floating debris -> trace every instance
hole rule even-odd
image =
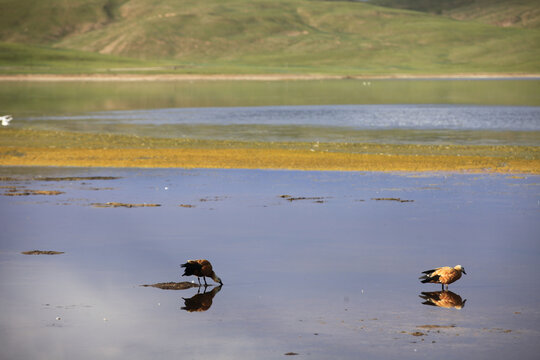
[[[33,250],[31,251],[27,251],[21,252],[21,254],[26,255],[56,255],[63,254],[66,252],[52,251]]]
[[[497,328],[490,328],[492,329],[486,328],[481,329],[483,330],[492,333],[510,333],[514,330],[509,329]]]
[[[292,356],[299,355],[299,353],[293,352],[288,352],[283,355],[289,356]]]
[[[452,325],[421,325],[417,326],[417,328],[426,329],[445,329],[454,328],[457,326],[454,324],[450,324]]]
[[[140,285],[143,287],[153,287],[158,288],[164,290],[183,290],[195,287],[199,287],[199,285],[191,282],[167,282],[165,283],[160,283],[145,285]]]
[[[40,181],[76,181],[95,180],[114,180],[121,179],[121,177],[109,176],[89,176],[85,177],[34,177],[33,180]]]
[[[180,204],[179,207],[188,208],[194,208],[195,206],[196,205],[186,204]]]
[[[409,200],[398,198],[373,198],[370,200],[381,201],[395,201],[403,203],[406,202],[414,202],[414,200]]]
[[[92,203],[91,205],[94,207],[102,208],[117,207],[124,207],[128,208],[139,207],[159,207],[162,205],[160,204],[149,204],[145,203],[141,204],[121,203],[117,202],[108,202],[106,203]]]
[[[324,203],[325,198],[323,197],[294,197],[290,195],[280,195],[279,197],[287,200],[291,202],[293,201],[306,200],[314,200],[314,202],[319,203]]]
[[[418,337],[421,336],[425,336],[426,334],[419,331],[415,331],[417,332],[413,332],[409,333],[410,335]]]
[[[5,196],[22,196],[41,195],[59,195],[64,193],[65,192],[53,190],[55,191],[51,191],[41,190],[19,189],[14,187],[7,190],[7,191],[2,194]]]
[[[203,198],[199,199],[200,202],[217,201],[221,201],[228,198],[228,196],[210,196]]]

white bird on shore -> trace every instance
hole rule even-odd
[[[10,121],[14,118],[10,115],[0,116],[1,125],[4,126],[8,126]]]

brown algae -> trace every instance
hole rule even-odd
[[[27,251],[21,252],[21,254],[26,255],[55,255],[64,254],[64,252],[54,251],[53,251],[34,250],[30,251]]]

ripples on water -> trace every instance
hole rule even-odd
[[[435,129],[458,130],[495,130],[540,131],[540,107],[432,105],[345,105],[335,106],[327,105],[325,106],[276,106],[254,107],[200,108],[184,108],[129,111],[99,112],[76,116],[42,117],[27,119],[35,121],[60,120],[97,121],[108,124],[134,124],[170,125],[174,124],[243,125],[282,125],[343,127],[353,129],[413,129],[420,130]]]
[[[0,106],[14,112],[17,119],[12,126],[59,130],[103,132],[144,136],[256,141],[305,141],[461,144],[501,144],[534,145],[540,143],[540,106],[532,95],[540,90],[540,80],[473,81],[457,81],[374,81],[371,86],[364,86],[358,81],[286,82],[271,83],[247,82],[188,83],[94,84],[62,84],[55,87],[37,86],[20,88],[26,98],[38,99],[51,97],[48,102],[19,102],[19,97],[8,92]]]
[[[71,116],[47,116],[22,119],[21,123],[27,126],[42,128],[116,133],[160,137],[180,137],[204,139],[262,141],[379,142],[398,143],[512,144],[536,145],[540,139],[540,107],[432,105],[351,105],[331,106],[231,107],[223,108],[187,108],[100,112]]]

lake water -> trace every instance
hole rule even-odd
[[[231,170],[135,169],[0,167],[0,359],[137,359],[160,358],[205,359],[274,359],[278,358],[343,359],[430,359],[436,354],[446,359],[537,358],[540,347],[540,282],[535,275],[540,271],[540,176],[491,175]],[[235,140],[540,145],[540,80],[438,81],[348,81],[274,82],[13,83],[0,87],[0,113],[15,116],[11,126],[22,128]],[[209,258],[225,285],[218,287],[165,290],[140,285],[194,280],[181,277],[180,264],[191,258]],[[419,283],[421,271],[440,266],[462,264],[468,273],[442,293],[439,285]],[[59,255],[24,255],[20,252],[38,249],[66,252]],[[161,205],[152,207],[105,207],[110,203]]]
[[[190,82],[106,83],[51,83],[13,84],[0,90],[0,109],[15,116],[14,127],[91,132],[103,132],[144,136],[228,140],[263,141],[375,142],[382,143],[537,145],[540,141],[540,80],[490,80],[478,81],[456,80],[449,81],[433,80],[387,80],[369,81],[342,80],[338,81],[249,82]]]
[[[236,358],[276,359],[292,352],[308,358],[429,359],[436,353],[447,359],[538,358],[540,331],[540,283],[534,275],[540,271],[540,176],[436,174],[403,174],[234,170],[1,168],[2,192],[40,190],[64,192],[58,195],[0,196],[1,251],[0,256],[0,344],[3,358],[63,359]],[[139,286],[144,284],[197,280],[181,277],[180,263],[193,258],[209,258],[224,283],[222,288],[209,287],[204,295],[197,297],[198,288],[174,291]],[[451,308],[425,305],[422,293],[441,291],[438,285],[419,283],[420,272],[437,266],[462,264],[468,273],[450,287]],[[158,207],[106,208],[93,206],[110,202],[162,205]],[[62,255],[24,255],[20,252],[34,249],[64,251]],[[91,180],[92,175],[119,177],[113,180]]]

